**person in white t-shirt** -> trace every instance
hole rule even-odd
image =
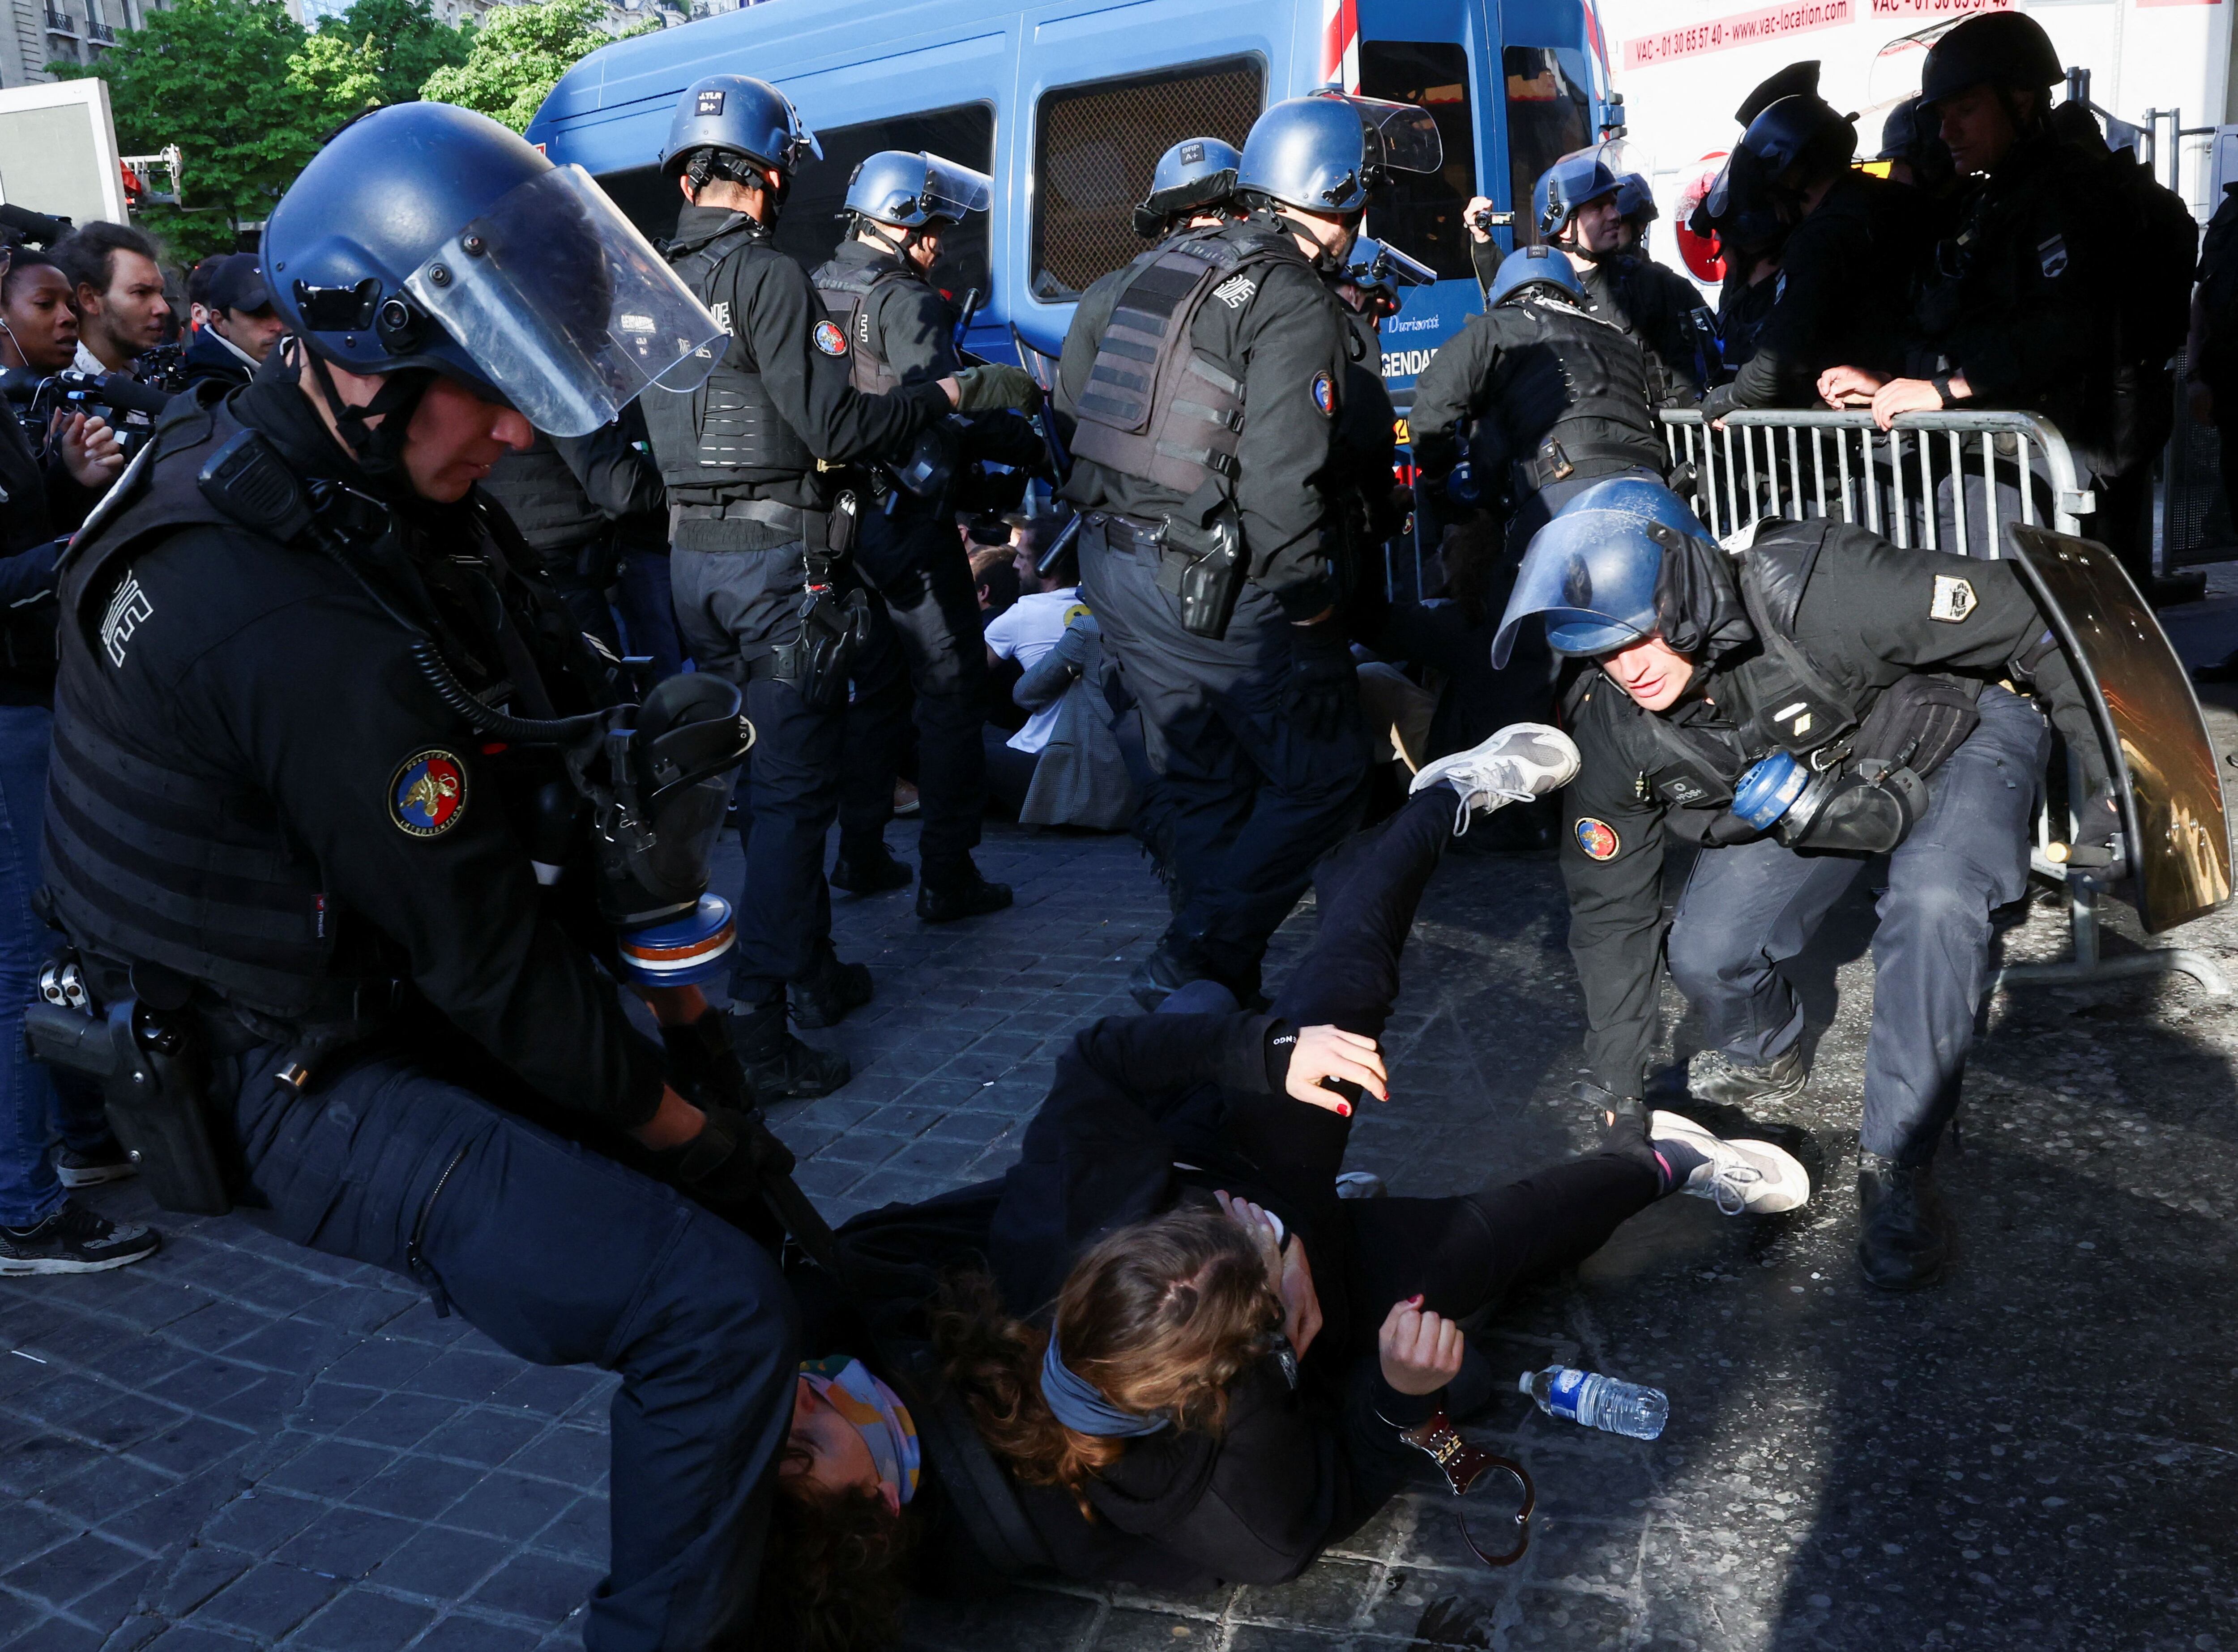
[[[1021,591],[1016,602],[988,621],[984,633],[990,664],[1014,658],[1022,671],[1029,671],[1055,647],[1075,617],[1088,611],[1078,592],[1076,565],[1069,549],[1046,576],[1037,571],[1036,563],[1048,538],[1063,525],[1037,519],[1018,531],[1015,564]],[[1005,740],[1000,729],[990,724],[985,732],[990,792],[1015,813],[1032,780],[1033,762],[1047,744],[1058,717],[1058,706],[1052,704],[1031,714],[1023,727]]]

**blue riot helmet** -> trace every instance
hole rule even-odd
[[[1656,598],[1665,546],[1656,532],[1676,538],[1657,520],[1632,509],[1565,510],[1537,532],[1525,554],[1491,651],[1494,669],[1505,668],[1523,622],[1534,616],[1543,617],[1549,648],[1560,655],[1593,656],[1616,650],[1653,635],[1659,629]]]
[[[661,171],[672,175],[701,150],[711,149],[789,175],[809,157],[823,158],[819,143],[785,96],[769,83],[745,75],[722,74],[703,77],[686,89],[676,108],[660,160]]]
[[[1660,483],[1636,474],[1609,477],[1583,489],[1563,505],[1557,515],[1599,510],[1619,510],[1652,519],[1690,538],[1708,541],[1712,536],[1679,495]]]
[[[547,434],[576,437],[602,427],[650,385],[689,392],[711,373],[721,327],[580,167],[556,165],[506,127],[478,113],[440,102],[416,102],[378,109],[345,127],[310,162],[272,211],[262,239],[262,274],[275,308],[308,351],[312,377],[368,472],[393,469],[410,413],[431,372],[461,382],[483,399],[513,406]],[[327,365],[388,380],[369,406],[343,407]]]
[[[1419,106],[1362,97],[1325,87],[1308,96],[1284,101],[1267,109],[1254,124],[1238,161],[1235,189],[1319,215],[1343,218],[1363,209],[1371,191],[1393,171],[1434,173],[1443,164],[1442,142],[1433,116]]]
[[[1215,137],[1189,138],[1170,147],[1158,160],[1146,198],[1134,208],[1133,223],[1136,235],[1146,240],[1158,239],[1174,219],[1223,208],[1233,195],[1241,154],[1235,147]]]
[[[915,229],[937,221],[960,221],[968,213],[986,210],[991,199],[991,180],[984,174],[928,152],[888,151],[876,152],[860,163],[851,176],[844,204],[849,212],[886,226]]]
[[[1537,245],[1518,248],[1504,258],[1486,294],[1488,307],[1539,289],[1550,288],[1580,304],[1586,297],[1580,280],[1568,255],[1559,248]]]
[[[1434,269],[1383,241],[1363,235],[1356,239],[1347,261],[1346,278],[1364,287],[1432,285],[1438,279]]]
[[[1540,238],[1553,239],[1566,230],[1579,208],[1616,193],[1619,182],[1596,149],[1586,149],[1562,156],[1539,177],[1533,188],[1534,221]]]
[[[1620,216],[1642,227],[1659,218],[1659,210],[1648,182],[1642,175],[1635,172],[1623,175],[1618,178],[1617,203]]]

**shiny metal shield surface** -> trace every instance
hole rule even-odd
[[[2157,621],[2111,552],[2095,542],[2035,526],[2007,525],[2007,550],[2077,670],[2123,794],[2120,800],[2139,911],[2146,931],[2158,933],[2213,910],[2231,897],[2233,874],[2226,806],[2213,747],[2188,675]]]

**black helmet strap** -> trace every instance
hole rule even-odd
[[[341,396],[325,359],[307,349],[305,353],[314,380],[343,441],[352,451],[361,469],[370,478],[385,480],[404,475],[403,455],[410,424],[422,397],[437,373],[427,368],[405,368],[383,375],[381,387],[371,401],[361,406],[347,403]]]
[[[760,191],[770,199],[768,226],[774,228],[778,211],[788,199],[791,178],[787,169],[762,162],[742,152],[710,147],[699,149],[687,157],[682,171],[692,182],[695,195],[712,182],[723,181]],[[778,182],[772,193],[765,167],[777,170]]]

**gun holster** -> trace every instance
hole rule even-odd
[[[1179,513],[1163,518],[1160,539],[1162,546],[1157,585],[1178,598],[1181,624],[1191,633],[1217,640],[1224,638],[1241,592],[1246,572],[1236,514],[1231,503],[1222,497],[1200,513],[1194,495]]]
[[[219,1216],[232,1206],[209,1124],[208,1068],[198,1026],[189,1014],[159,1013],[136,998],[126,998],[101,1010],[78,989],[65,998],[43,978],[42,996],[30,1006],[25,1017],[26,1039],[35,1059],[86,1075],[100,1084],[110,1126],[122,1145],[133,1154],[153,1198],[165,1211]],[[75,964],[66,972],[75,987]]]

